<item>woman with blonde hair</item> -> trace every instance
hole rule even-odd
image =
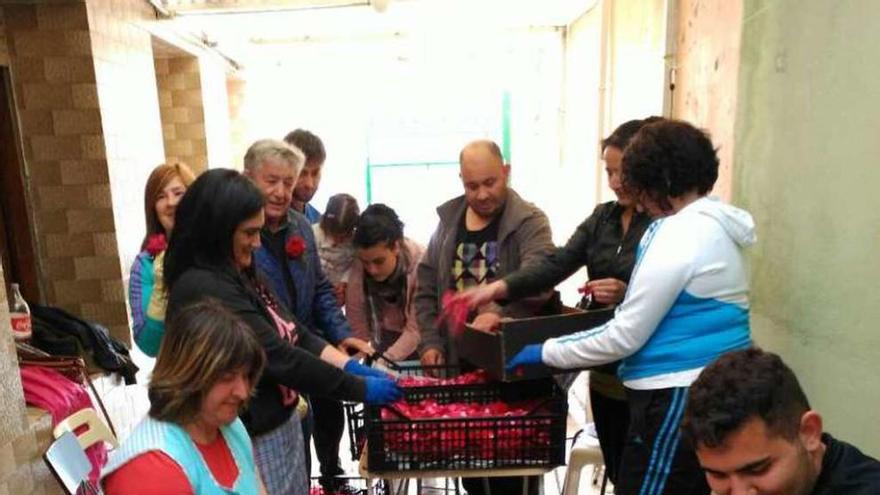
[[[148,416],[137,425],[131,435],[112,454],[101,478],[105,493],[130,495],[149,494],[201,495],[231,493],[253,495],[265,493],[256,467],[251,440],[239,416],[251,396],[265,364],[265,356],[261,346],[242,320],[215,300],[208,300],[184,308],[169,322],[167,335],[163,338],[148,389],[151,404]]]
[[[145,187],[144,202],[146,222],[146,233],[141,246],[141,251],[137,256],[131,268],[129,283],[129,299],[133,324],[134,340],[140,350],[149,356],[156,357],[164,330],[165,299],[162,276],[162,263],[167,242],[173,228],[177,205],[189,186],[195,179],[193,172],[183,163],[161,164],[153,170],[148,179]]]

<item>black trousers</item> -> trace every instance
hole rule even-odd
[[[591,409],[598,438],[602,451],[604,463],[609,480],[616,486],[618,478],[617,478],[629,427],[629,406],[627,401],[615,399],[591,389],[589,389]]]
[[[630,425],[615,488],[615,495],[709,495],[710,491],[703,472],[700,467],[694,451],[682,442],[679,428],[687,399],[688,387],[652,390],[626,390],[630,409]]]
[[[462,485],[468,495],[519,495],[523,493],[523,484],[527,477],[494,477],[490,478],[462,478]],[[537,495],[539,491],[540,477],[536,476],[529,477],[528,495]],[[485,491],[484,480],[488,480],[489,492]]]
[[[330,488],[334,487],[333,477],[344,474],[339,461],[339,446],[343,434],[345,421],[344,412],[341,402],[332,399],[313,397],[309,399],[311,407],[308,421],[303,421],[303,432],[306,451],[307,466],[311,474],[311,444],[310,439],[314,440],[316,456],[318,460],[322,486]]]

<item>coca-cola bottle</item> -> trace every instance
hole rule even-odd
[[[29,306],[21,294],[17,283],[11,284],[12,293],[10,298],[11,302],[11,325],[15,340],[26,340],[30,338],[32,333],[31,312]]]

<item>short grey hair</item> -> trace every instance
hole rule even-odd
[[[300,149],[283,141],[272,139],[262,139],[253,143],[248,149],[244,157],[244,168],[246,172],[253,172],[257,170],[266,159],[279,159],[289,164],[294,170],[294,175],[297,177],[305,162],[305,156]]]

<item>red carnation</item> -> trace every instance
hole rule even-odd
[[[291,236],[288,240],[285,246],[285,251],[288,257],[292,259],[298,258],[305,252],[306,246],[305,242],[303,238],[299,236]]]
[[[158,233],[160,234],[155,234],[149,237],[146,244],[145,249],[150,255],[154,257],[163,251],[167,248],[166,236],[162,233]]]

